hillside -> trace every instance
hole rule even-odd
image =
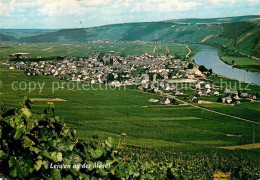
[[[260,16],[242,16],[240,17],[217,18],[209,19],[193,19],[173,20],[158,22],[131,23],[107,25],[98,27],[75,29],[69,29],[59,30],[37,34],[28,35],[19,37],[16,32],[15,37],[9,36],[6,32],[2,32],[3,39],[0,35],[0,42],[34,43],[54,43],[52,42],[68,43],[83,42],[99,40],[120,41],[174,41],[198,43],[204,43],[217,45],[221,45],[229,49],[260,58],[260,25],[259,20]]]
[[[57,29],[0,29],[0,34],[2,34],[15,37],[16,38],[24,37],[33,36],[46,33],[53,32],[57,31]]]
[[[249,15],[247,16],[240,16],[232,17],[216,18],[207,18],[203,19],[195,18],[179,19],[175,20],[167,20],[170,22],[175,22],[192,23],[218,23],[231,22],[229,23],[233,22],[250,21],[259,20],[259,16],[257,15]]]
[[[6,42],[13,41],[17,41],[15,40],[17,39],[12,36],[6,35],[4,34],[0,34],[0,42],[4,42],[8,41]]]

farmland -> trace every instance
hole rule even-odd
[[[226,63],[230,65],[232,65],[237,68],[241,68],[251,71],[256,72],[260,72],[260,61],[255,60],[247,57],[234,57],[228,56],[224,56],[220,58],[222,59],[220,60],[222,60]],[[234,64],[231,63],[234,61]]]
[[[130,159],[136,154],[141,157],[141,164],[150,163],[155,169],[153,176],[158,175],[166,176],[166,171],[169,179],[180,176],[188,178],[201,179],[208,179],[217,176],[223,172],[232,177],[247,179],[248,178],[257,177],[259,149],[255,146],[260,142],[259,125],[260,114],[258,101],[232,105],[216,103],[217,97],[212,96],[200,97],[200,99],[211,102],[211,104],[196,104],[189,101],[188,97],[194,95],[194,90],[185,89],[185,95],[177,98],[177,102],[172,105],[162,105],[148,102],[150,98],[160,99],[163,94],[153,94],[138,90],[131,86],[118,88],[95,84],[88,89],[76,88],[71,87],[82,87],[80,83],[60,80],[51,76],[28,76],[19,70],[9,70],[7,66],[0,65],[0,98],[7,108],[20,107],[20,103],[24,96],[30,97],[31,101],[32,113],[41,114],[48,101],[52,101],[55,105],[55,114],[64,119],[67,126],[77,130],[76,138],[90,143],[94,137],[99,137],[99,141],[103,141],[109,137],[113,138],[124,147],[122,153]],[[43,60],[51,60],[58,61],[57,56],[67,56],[90,57],[96,54],[102,53],[120,56],[121,54],[140,55],[146,53],[156,55],[168,53],[183,59],[190,53],[189,58],[195,55],[198,49],[194,46],[178,43],[103,43],[85,44],[39,44],[7,45],[1,47],[1,60],[7,59],[9,54],[17,52],[29,52],[27,61],[35,61],[37,56],[41,56]],[[230,84],[235,88],[237,81],[213,75],[206,81],[215,85],[221,94]],[[250,85],[248,93],[256,93],[260,92],[259,86]],[[37,84],[30,92],[28,86],[32,82]],[[234,147],[242,148],[247,147],[247,149],[229,150]],[[56,88],[60,84],[65,84],[65,88]],[[248,84],[242,83],[242,90]],[[30,119],[29,126],[34,121]],[[55,92],[51,91],[55,85]],[[221,81],[228,82],[223,84]]]
[[[15,53],[20,52],[24,52],[29,53],[28,60],[35,60],[39,55],[43,59],[52,60],[57,58],[57,56],[70,56],[85,57],[89,57],[94,54],[102,52],[106,54],[117,55],[119,56],[123,54],[132,55],[140,55],[146,53],[154,54],[157,55],[162,54],[166,54],[168,49],[170,55],[178,55],[182,58],[186,57],[189,51],[184,44],[178,43],[150,43],[146,44],[136,43],[95,43],[87,44],[83,43],[81,44],[34,44],[12,45],[4,45],[0,46],[0,60],[3,60],[9,58],[9,55]],[[189,46],[192,51],[191,56],[195,55],[197,49],[193,46]]]
[[[59,98],[67,101],[59,101],[55,102],[56,111],[57,115],[61,116],[69,126],[77,129],[78,133],[78,137],[88,140],[92,135],[96,134],[103,138],[111,136],[118,140],[120,133],[127,133],[127,144],[134,147],[166,149],[206,150],[219,147],[246,144],[252,143],[253,124],[249,122],[244,122],[237,119],[202,110],[188,105],[173,105],[169,106],[159,105],[153,105],[147,101],[151,98],[159,98],[159,95],[145,93],[133,90],[129,88],[125,89],[89,90],[71,90],[64,88],[51,93],[52,81],[63,82],[51,77],[42,76],[30,77],[24,75],[22,71],[8,71],[7,67],[1,65],[0,76],[2,81],[1,92],[1,101],[9,107],[16,107],[24,96],[31,98]],[[20,90],[11,90],[11,84],[15,81],[36,82],[45,83],[43,91],[39,95],[39,88],[37,88],[29,94],[28,89]],[[251,109],[255,114],[245,117],[248,113],[244,113],[240,110],[248,111],[251,105],[242,106],[236,107],[237,106],[230,107],[229,113],[233,111],[235,116],[258,120],[260,113],[258,109]],[[32,109],[34,113],[40,113],[46,102],[42,101],[34,101],[32,105]],[[260,137],[258,132],[254,141],[259,142]],[[212,105],[215,109],[226,105]],[[259,126],[255,124],[255,131],[259,132]],[[241,136],[227,136],[227,134],[239,135]]]
[[[209,149],[216,147],[246,144],[252,143],[252,124],[247,122],[243,122],[236,119],[205,111],[188,105],[184,105],[180,102],[173,106],[155,105],[147,101],[151,98],[160,98],[159,95],[146,93],[137,91],[130,88],[123,89],[91,90],[70,90],[65,88],[56,91],[52,94],[52,86],[54,81],[59,84],[65,82],[49,76],[42,76],[28,77],[21,71],[9,71],[7,67],[1,66],[0,76],[3,83],[1,87],[1,101],[9,107],[17,106],[18,102],[25,96],[36,99],[32,105],[34,113],[39,113],[48,99],[61,99],[61,101],[55,101],[56,110],[58,115],[64,118],[67,124],[77,129],[79,137],[88,140],[94,133],[104,138],[108,136],[111,136],[117,139],[122,132],[128,134],[127,141],[128,144],[135,147],[172,149],[173,147],[179,149]],[[17,52],[29,52],[28,60],[35,60],[38,55],[45,59],[54,60],[58,56],[70,56],[85,57],[102,52],[106,54],[119,55],[123,53],[133,55],[140,55],[145,53],[158,54],[166,54],[168,49],[170,55],[178,55],[183,59],[189,52],[189,48],[192,51],[190,56],[194,56],[198,48],[193,46],[177,43],[150,43],[146,44],[134,43],[103,43],[85,44],[39,44],[9,45],[1,47],[1,60],[7,59],[9,54]],[[216,103],[202,106],[204,107],[258,122],[260,114],[259,109],[250,109],[250,104],[238,106],[229,106]],[[43,90],[39,95],[39,86],[32,93],[27,90],[11,90],[11,83],[15,81],[22,82],[34,82],[45,83]],[[255,86],[251,86],[252,92],[259,92],[259,87]],[[204,100],[216,102],[216,98],[205,97]],[[240,134],[241,136],[228,137],[227,134]],[[218,82],[220,78],[212,77],[211,80]],[[192,95],[193,91],[187,90],[185,93]],[[223,79],[234,84],[233,80]],[[260,137],[258,134],[255,141],[259,141]],[[97,84],[95,88],[99,88]]]

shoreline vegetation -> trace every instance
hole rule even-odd
[[[232,64],[232,62],[234,59],[234,57],[228,56],[230,57],[224,56],[219,56],[220,60],[221,60],[228,65],[230,65],[235,68],[246,70],[248,72],[260,73],[260,69],[258,68],[253,67],[251,68],[246,65]],[[250,57],[248,61],[255,61],[257,60],[250,59]],[[245,63],[247,62],[242,62]]]
[[[247,56],[233,56],[226,54],[228,55],[223,54],[221,47],[217,46],[214,46],[218,48],[218,53],[220,61],[221,60],[228,65],[229,65],[235,68],[242,69],[247,70],[245,71],[251,72],[260,73],[260,61],[249,57]]]

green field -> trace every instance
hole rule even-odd
[[[167,54],[167,47],[168,47],[170,55],[179,55],[181,59],[185,57],[190,52],[185,46],[185,44],[177,43],[156,43],[150,44],[128,43],[97,43],[85,44],[34,44],[12,45],[4,45],[0,46],[0,60],[4,60],[8,59],[10,54],[21,52],[28,53],[27,57],[32,60],[35,60],[37,56],[41,56],[44,59],[51,60],[55,59],[59,56],[66,56],[89,57],[95,54],[102,52],[108,55],[108,54],[120,56],[124,53],[128,55],[141,55],[145,53],[157,55],[163,54]],[[193,46],[189,46],[192,52],[189,56],[193,56],[196,54],[197,48]]]
[[[61,102],[55,102],[56,111],[57,115],[63,117],[68,125],[77,129],[78,137],[87,140],[93,135],[96,134],[103,138],[110,136],[118,139],[122,132],[127,134],[126,140],[128,145],[136,147],[165,149],[170,150],[174,149],[191,150],[200,150],[213,149],[218,147],[234,145],[248,144],[252,143],[253,127],[255,124],[255,131],[259,133],[259,125],[229,117],[206,111],[191,106],[177,105],[168,106],[160,105],[155,105],[148,102],[149,98],[159,98],[158,95],[139,92],[128,88],[126,90],[122,89],[110,90],[68,90],[67,88],[58,90],[52,93],[51,89],[53,80],[62,83],[62,81],[46,76],[28,77],[24,75],[22,71],[9,71],[7,67],[1,65],[0,70],[0,76],[3,83],[0,90],[1,101],[9,107],[16,107],[25,95],[31,98],[60,98],[67,101]],[[46,82],[43,91],[39,95],[39,88],[30,93],[26,90],[12,90],[11,85],[13,81],[22,82],[20,81],[31,82]],[[260,115],[259,109],[252,109],[255,117],[247,116],[247,113],[241,113],[241,109],[248,109],[248,107],[233,107],[230,109],[219,107],[214,105],[214,108],[219,108],[226,109],[227,111],[236,113],[236,116],[255,120],[259,119]],[[40,113],[46,102],[33,102],[31,110],[35,113]],[[260,142],[260,134],[256,132],[256,142]],[[227,134],[238,135],[242,136],[227,136]]]
[[[225,56],[221,57],[221,59],[222,60],[226,63],[232,65],[232,61],[234,61],[234,62],[233,66],[238,68],[242,68],[250,71],[256,72],[260,72],[260,61],[255,60],[250,58],[244,57],[236,57]]]

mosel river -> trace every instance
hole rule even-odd
[[[196,64],[200,65],[204,65],[207,69],[212,69],[214,73],[233,79],[241,81],[248,83],[253,83],[259,85],[260,85],[260,74],[252,72],[246,72],[248,71],[242,69],[234,68],[230,65],[226,64],[222,61],[220,59],[218,55],[218,49],[215,48],[210,46],[202,45],[195,45],[197,46],[199,51],[198,52],[194,58],[193,58]]]

